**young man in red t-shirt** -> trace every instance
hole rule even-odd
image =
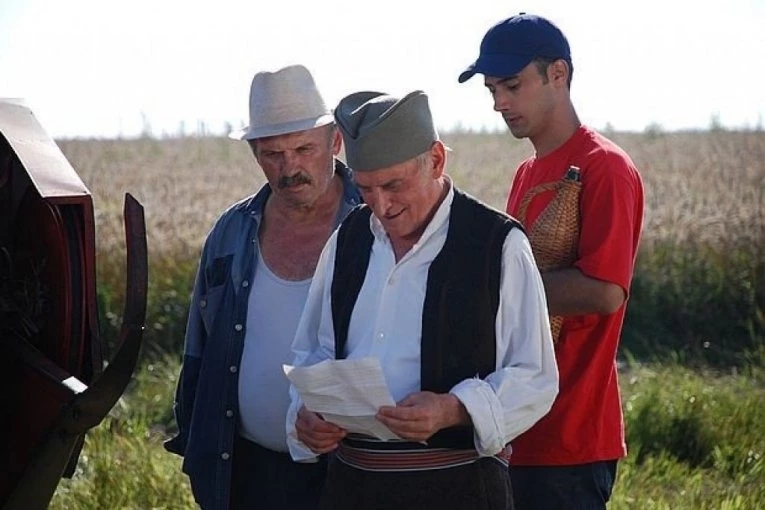
[[[581,190],[579,198],[580,229],[576,260],[571,267],[542,272],[550,315],[564,317],[556,348],[560,377],[560,392],[549,414],[512,442],[511,473],[516,509],[604,508],[613,488],[617,460],[627,455],[616,366],[616,356],[642,224],[644,195],[640,175],[627,154],[612,142],[580,123],[569,94],[573,68],[568,42],[560,30],[547,19],[523,13],[496,24],[483,37],[479,58],[458,77],[462,83],[477,73],[484,74],[484,82],[493,97],[495,111],[500,112],[514,137],[530,139],[536,154],[521,164],[511,185],[506,212],[517,217],[525,193],[541,184],[559,182],[571,165],[580,168]],[[529,230],[556,194],[554,189],[535,194],[525,210],[525,227]]]

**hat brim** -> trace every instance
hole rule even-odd
[[[232,131],[228,136],[233,139],[238,140],[249,140],[292,133],[316,128],[333,123],[334,119],[332,112],[319,117],[273,125],[253,127],[246,127],[239,130]]]
[[[466,81],[476,74],[482,74],[486,76],[505,78],[519,74],[533,59],[533,56],[516,54],[504,54],[502,55],[482,55],[462,73],[458,76],[458,82],[462,83]]]

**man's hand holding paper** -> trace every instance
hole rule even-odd
[[[318,454],[332,450],[344,434],[329,425],[333,424],[348,432],[353,432],[368,435],[383,440],[401,439],[375,418],[381,406],[395,406],[395,402],[390,394],[378,358],[367,358],[344,360],[326,360],[312,366],[300,367],[284,366],[285,373],[299,394],[306,409],[319,415],[326,423],[317,423],[318,417],[310,416],[303,412],[299,413],[300,428],[296,422],[296,428],[303,441]],[[307,434],[309,428],[313,429],[311,435]]]

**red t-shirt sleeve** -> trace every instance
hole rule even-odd
[[[582,176],[582,189],[580,200],[581,226],[579,248],[579,257],[575,265],[588,276],[620,285],[628,293],[633,270],[642,219],[642,187],[639,176],[635,168],[618,154],[607,152],[591,162]]]

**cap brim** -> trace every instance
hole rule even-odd
[[[476,74],[482,74],[485,76],[499,77],[504,78],[516,75],[528,65],[533,60],[533,56],[513,54],[513,55],[504,54],[502,55],[482,55],[462,73],[458,76],[458,82],[462,83],[466,81]]]
[[[459,83],[463,83],[469,79],[476,73],[473,69],[474,69],[474,64],[472,64],[464,71],[459,75],[458,80]]]
[[[331,112],[320,117],[279,124],[256,127],[252,128],[248,127],[230,132],[228,137],[237,140],[249,140],[298,132],[320,127],[334,122],[334,118]]]

